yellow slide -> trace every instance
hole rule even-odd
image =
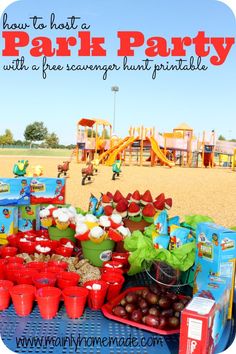
[[[122,139],[120,142],[104,152],[98,157],[99,163],[103,161],[102,160],[112,153],[115,149],[119,148],[123,143],[129,139],[129,137],[125,137],[127,138]]]
[[[113,151],[109,156],[105,164],[108,166],[112,166],[116,159],[117,155],[118,154],[122,152],[124,150],[131,144],[136,140],[139,138],[137,137],[126,137],[122,142],[122,144],[116,147]]]
[[[150,140],[152,149],[156,155],[160,160],[161,161],[168,166],[171,167],[175,166],[175,163],[172,161],[171,161],[168,159],[167,158],[161,150],[158,143],[155,139],[154,137],[146,137]]]

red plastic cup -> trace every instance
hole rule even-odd
[[[57,250],[55,249],[58,248],[60,246],[60,242],[57,240],[50,240],[50,246],[53,251]]]
[[[10,263],[5,265],[5,275],[6,279],[11,281],[15,283],[16,281],[16,276],[18,271],[25,268],[26,267],[22,264],[18,263]]]
[[[45,287],[54,287],[55,284],[57,279],[56,275],[52,273],[46,272],[44,273],[42,272],[37,274],[32,277],[32,280],[34,284],[37,289]]]
[[[8,308],[10,303],[10,298],[11,298],[9,290],[14,286],[13,282],[6,280],[0,280],[0,311],[2,311]]]
[[[36,243],[31,241],[23,242],[20,240],[19,239],[18,245],[21,253],[26,253],[31,254],[35,253],[35,249]]]
[[[74,272],[68,272],[62,271],[62,272],[58,274],[57,280],[57,284],[60,289],[63,289],[67,287],[76,286],[78,285],[78,282],[80,278],[80,275]]]
[[[17,315],[22,317],[27,316],[31,313],[33,307],[33,303],[35,298],[35,290],[36,290],[34,286],[25,284],[20,284],[22,285],[17,285],[12,287],[10,290],[11,297],[13,302],[14,308]]]
[[[13,263],[18,263],[22,264],[24,263],[24,259],[20,257],[15,256],[13,257],[7,257],[6,259],[8,264]]]
[[[47,272],[55,274],[55,276],[56,276],[60,275],[58,274],[64,271],[63,270],[61,267],[57,266],[49,266],[45,268],[44,273],[49,273]]]
[[[112,261],[115,261],[123,264],[123,266],[128,266],[129,264],[128,260],[129,254],[129,252],[120,253],[116,252],[113,252],[112,255]]]
[[[61,296],[61,290],[57,288],[49,286],[48,287],[44,287],[37,290],[36,293],[36,297],[38,304],[40,313],[43,319],[51,319],[55,317],[57,313]]]
[[[113,299],[117,296],[118,296],[121,290],[125,280],[123,276],[118,274],[104,273],[103,275],[102,273],[101,279],[107,283],[108,287],[107,296],[107,300],[109,301]]]
[[[123,270],[118,268],[111,268],[103,267],[105,268],[101,268],[100,270],[102,274],[108,273],[111,274],[116,274],[114,275],[118,274],[121,275],[123,274]]]
[[[84,310],[89,291],[88,289],[82,287],[72,286],[73,287],[68,287],[63,290],[62,292],[65,306],[68,317],[72,319],[79,318],[83,315]]]
[[[1,249],[1,256],[2,258],[9,257],[14,257],[17,253],[17,247],[7,246],[2,246]]]
[[[72,241],[66,238],[61,238],[60,241],[59,241],[62,246],[64,246],[69,243],[71,245],[74,247],[75,247],[75,243]]]
[[[54,266],[62,268],[63,270],[67,270],[68,268],[68,263],[63,261],[50,261],[46,264],[48,264],[48,267]]]
[[[103,262],[103,268],[107,268],[111,270],[115,269],[119,269],[123,274],[123,266],[122,262],[114,261],[105,261],[107,262]]]
[[[19,235],[15,234],[11,234],[13,235],[9,235],[7,238],[7,240],[9,244],[9,246],[18,247]]]
[[[34,276],[38,274],[39,274],[37,270],[37,269],[30,268],[26,268],[22,270],[17,271],[15,277],[17,285],[18,284],[23,284],[34,285],[32,278]]]
[[[5,259],[0,259],[0,280],[6,279],[5,278],[5,265],[7,262],[7,260]]]
[[[73,252],[73,248],[72,248],[61,246],[57,248],[56,247],[55,253],[62,256],[67,257],[71,257],[71,256]]]
[[[27,263],[27,268],[30,268],[35,269],[39,271],[44,271],[47,266],[47,263],[46,262],[42,262],[38,261],[40,262],[31,262]]]
[[[92,280],[83,284],[83,286],[89,290],[88,301],[88,305],[90,309],[95,310],[99,310],[103,306],[108,288],[108,284],[105,281],[101,280]],[[95,287],[97,286],[98,288],[100,285],[100,288],[96,289]]]

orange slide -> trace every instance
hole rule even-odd
[[[151,147],[153,151],[156,155],[160,161],[161,161],[166,165],[170,167],[176,166],[174,162],[169,160],[161,150],[158,143],[155,139],[154,137],[147,137],[149,140],[151,144]]]

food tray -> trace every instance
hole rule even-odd
[[[172,330],[164,330],[148,326],[147,325],[136,322],[116,316],[113,314],[112,309],[114,306],[118,305],[123,298],[130,292],[134,292],[134,291],[147,289],[147,287],[130,287],[132,288],[128,288],[114,299],[108,303],[104,305],[103,304],[102,311],[104,315],[104,316],[115,321],[121,322],[121,323],[136,327],[137,328],[151,332],[161,335],[170,335],[177,334],[180,332],[180,328]],[[184,296],[180,295],[179,294],[179,298],[184,298]]]

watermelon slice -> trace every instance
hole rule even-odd
[[[144,205],[146,205],[153,202],[153,200],[150,190],[148,190],[142,195],[141,199],[141,203]]]

